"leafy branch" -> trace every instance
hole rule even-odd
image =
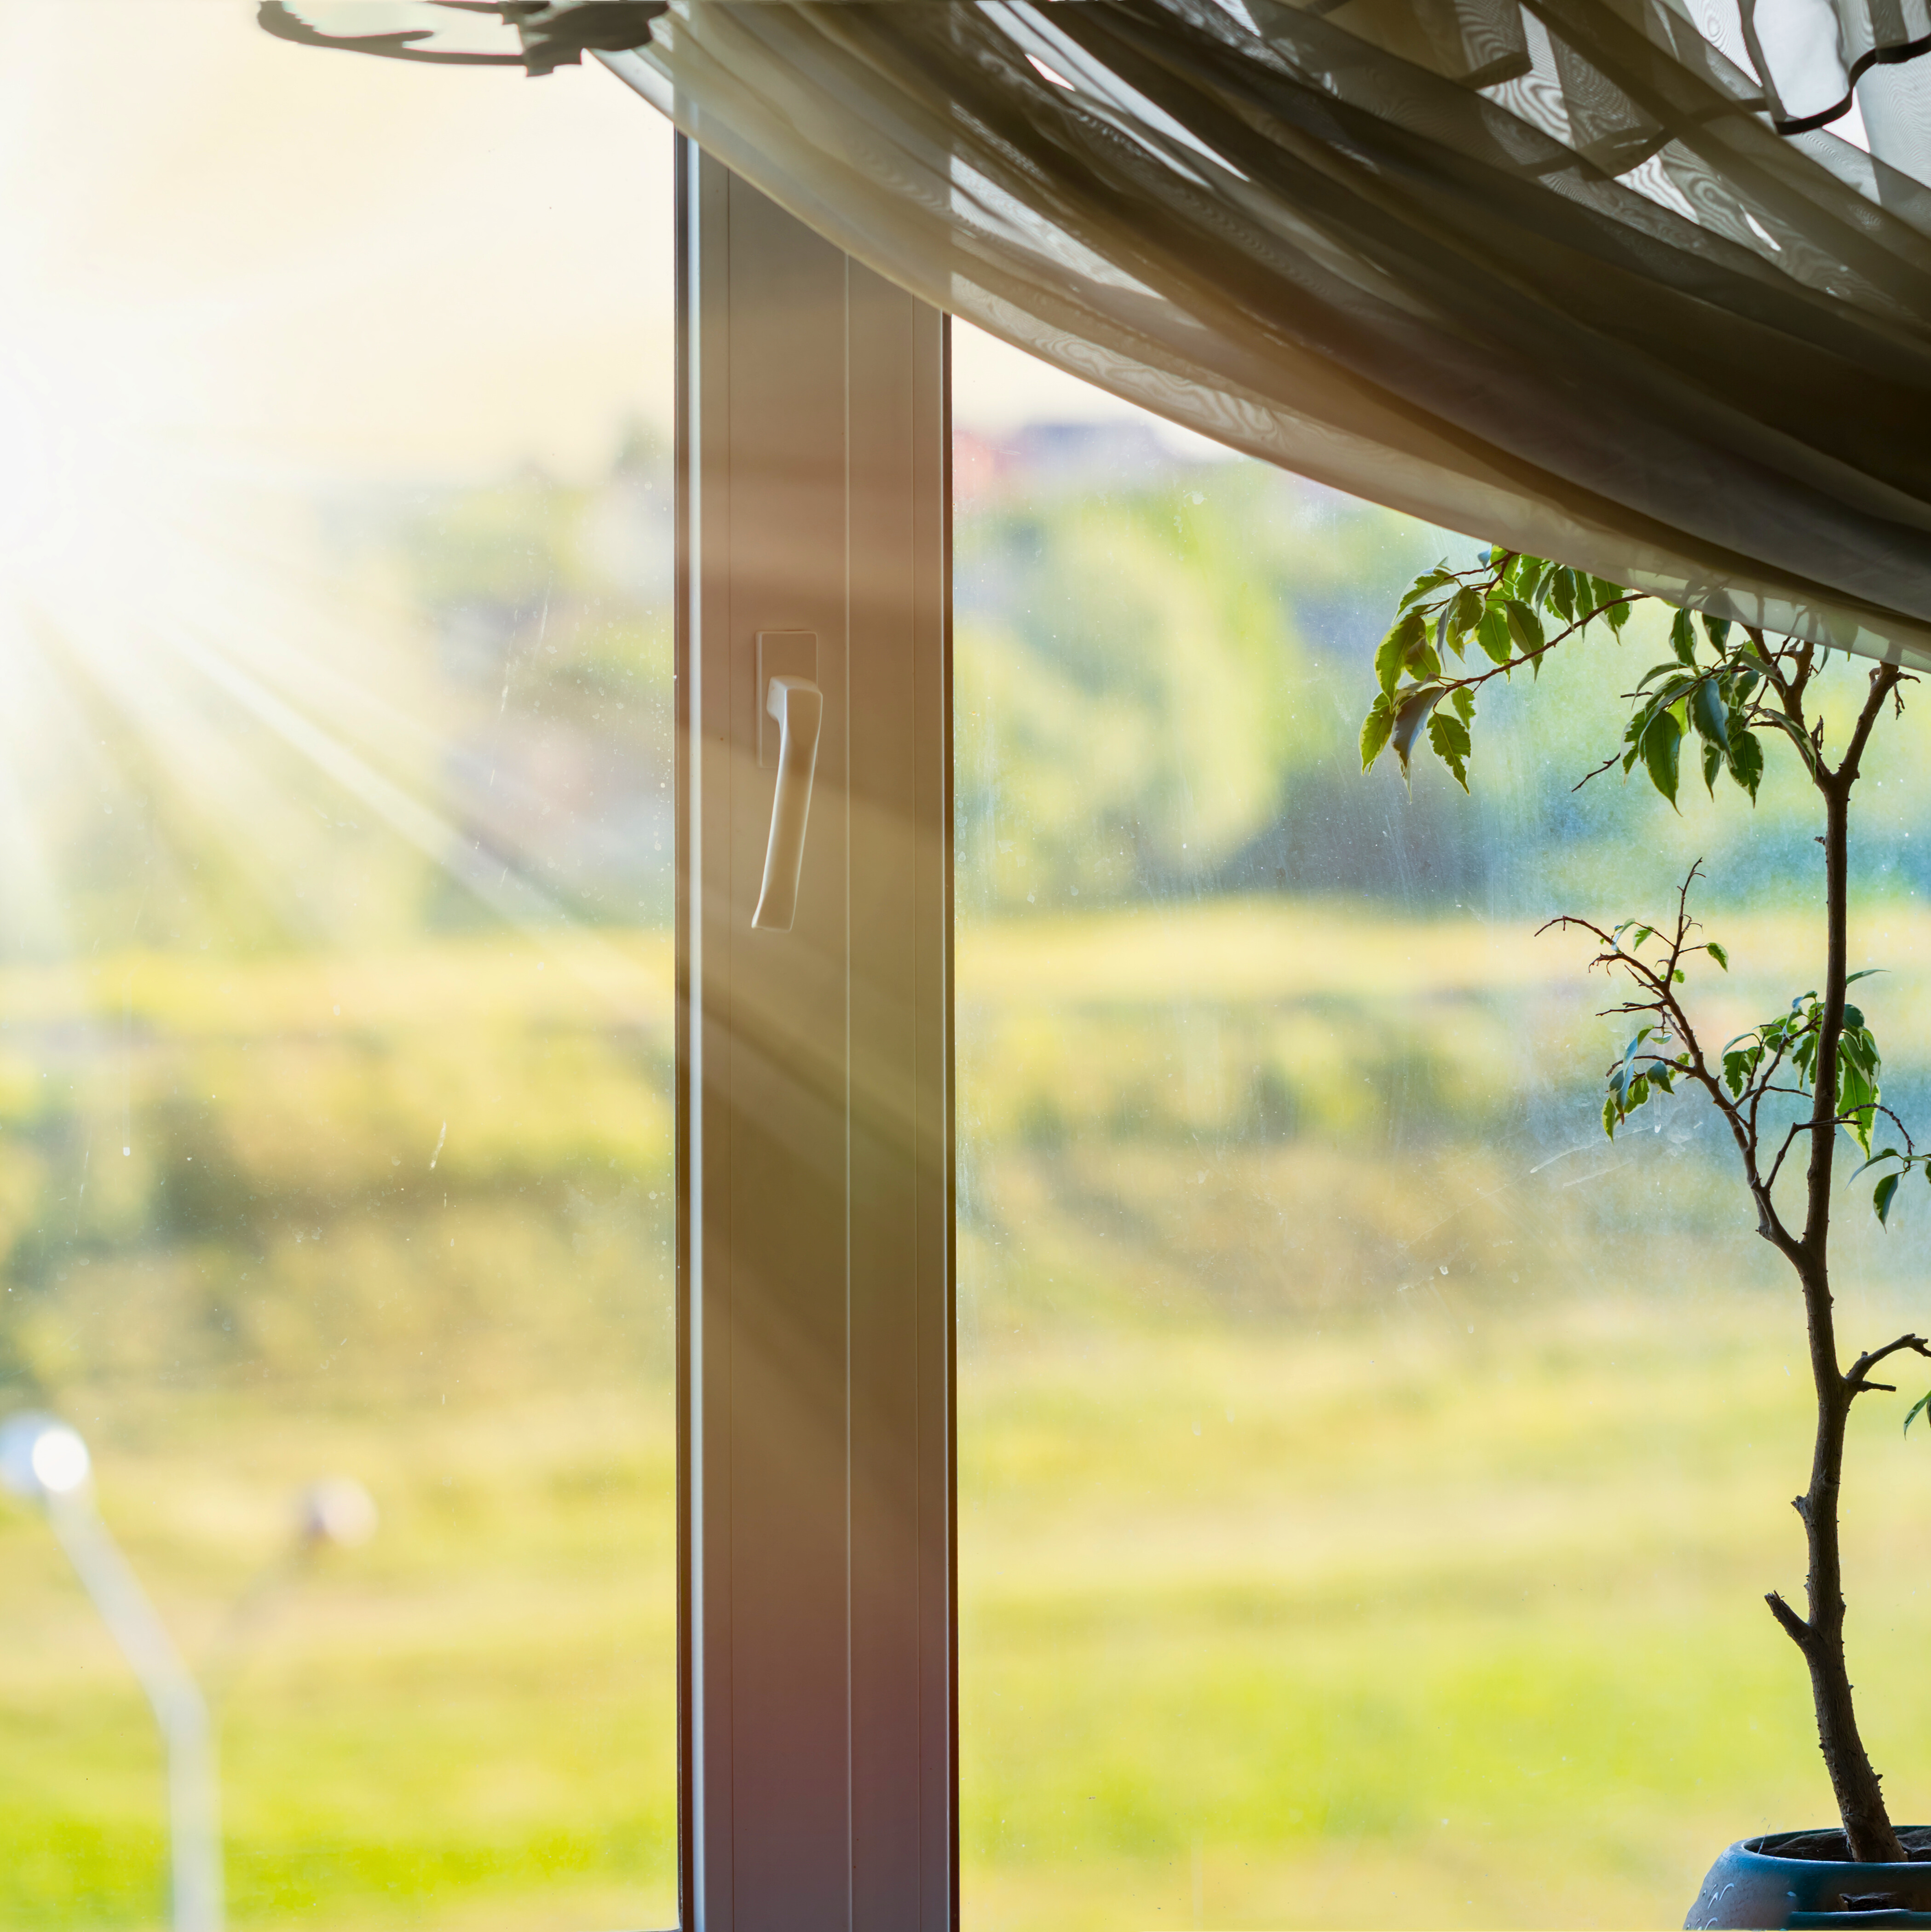
[[[1880,1100],[1881,1052],[1861,1009],[1846,1004],[1839,1030],[1833,1108],[1791,1123],[1767,1162],[1762,1108],[1773,1096],[1808,1100],[1814,1096],[1825,1014],[1815,992],[1798,994],[1787,1009],[1729,1040],[1713,1054],[1706,1051],[1680,992],[1687,979],[1685,962],[1701,953],[1727,974],[1729,955],[1717,940],[1695,938],[1703,928],[1687,912],[1690,891],[1703,866],[1699,859],[1684,877],[1674,920],[1666,928],[1632,920],[1607,929],[1577,915],[1560,915],[1539,929],[1578,929],[1599,942],[1590,970],[1622,974],[1633,987],[1632,998],[1602,1010],[1602,1017],[1639,1017],[1644,1021],[1608,1070],[1602,1122],[1609,1137],[1656,1094],[1674,1096],[1678,1081],[1686,1080],[1704,1090],[1735,1140],[1764,1235],[1781,1249],[1794,1252],[1800,1240],[1779,1216],[1772,1193],[1788,1151],[1800,1137],[1820,1127],[1842,1126],[1866,1158],[1857,1172],[1891,1163],[1875,1191],[1872,1205],[1881,1222],[1887,1221],[1900,1175],[1917,1166],[1931,1180],[1931,1151],[1920,1152],[1898,1116]],[[1892,1123],[1904,1145],[1872,1154],[1872,1138],[1880,1118]],[[1847,976],[1855,981],[1878,969]]]
[[[1361,728],[1360,750],[1365,771],[1392,746],[1406,776],[1422,733],[1464,790],[1479,689],[1526,666],[1538,676],[1543,657],[1600,620],[1617,640],[1634,604],[1659,599],[1549,561],[1497,548],[1463,572],[1441,563],[1415,579],[1374,658],[1378,691]],[[1769,642],[1760,629],[1704,615],[1698,625],[1687,610],[1676,609],[1669,628],[1671,658],[1647,670],[1629,697],[1635,706],[1620,747],[1590,777],[1620,764],[1626,776],[1640,763],[1656,789],[1676,807],[1685,742],[1697,745],[1705,785],[1713,795],[1717,776],[1725,770],[1755,802],[1765,767],[1761,730],[1788,737],[1813,774],[1821,756],[1816,726],[1806,724],[1803,702],[1817,662],[1809,644]],[[1451,672],[1445,661],[1466,662],[1471,643],[1490,661],[1486,668]]]

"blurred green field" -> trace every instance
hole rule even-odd
[[[1676,1924],[1713,1850],[1743,1832],[1826,1816],[1802,1676],[1759,1598],[1802,1580],[1792,1494],[1807,1456],[1796,1306],[1736,1216],[1720,1155],[1686,1111],[1606,1148],[1587,1102],[1608,1038],[1570,945],[1459,914],[1407,920],[1341,901],[1265,898],[969,923],[960,933],[961,1578],[966,1923],[975,1929]],[[222,1730],[236,1926],[432,1925],[461,1932],[669,1925],[674,1916],[667,946],[649,935],[443,940],[352,961],[125,957],[1,976],[0,1170],[8,1240],[0,1402],[56,1406],[96,1444],[103,1508],[191,1652],[219,1651],[231,1605],[286,1546],[290,1494],[325,1472],[368,1482],[383,1525],[267,1601],[236,1665]],[[40,1522],[9,1503],[0,1526],[0,1922],[39,1928],[154,1927],[162,1891],[160,1764],[147,1714]],[[1930,1815],[1931,1454],[1878,1400],[1857,1418],[1850,1508],[1854,1645],[1872,1748],[1902,1810]],[[1851,1225],[1846,1339],[1881,1340],[1910,1320],[1931,1216],[1911,1202],[1888,1238]],[[1896,968],[1869,1002],[1907,1088],[1931,1007],[1931,920],[1875,907],[1856,944]],[[1722,920],[1737,973],[1711,996],[1749,1018],[1808,964],[1785,914]]]
[[[0,1174],[5,1174],[8,1292],[0,1319],[0,1406],[50,1406],[83,1429],[95,1451],[101,1507],[188,1653],[227,1682],[221,1737],[232,1919],[236,1925],[667,1926],[674,1922],[674,1424],[671,1390],[668,943],[554,935],[449,940],[354,958],[137,956],[1,976]],[[0,1923],[79,1927],[154,1924],[164,1892],[161,1760],[147,1712],[41,1522],[11,1503],[0,1515]],[[292,1498],[306,1481],[339,1473],[366,1483],[383,1516],[374,1540],[287,1569]]]
[[[100,1460],[103,1508],[179,1636],[205,1656],[251,1569],[272,1563],[285,1540],[284,1498],[317,1469],[356,1469],[368,1478],[384,1514],[379,1537],[363,1550],[328,1552],[263,1607],[255,1642],[229,1684],[222,1736],[229,1886],[235,1924],[669,1924],[674,1920],[669,1420],[654,1400],[599,1396],[468,1407],[458,1417],[279,1420],[252,1405],[210,1407],[185,1429],[177,1412],[164,1447],[121,1442]],[[160,1758],[146,1708],[39,1525],[11,1511],[4,1526],[9,1642],[0,1666],[0,1920],[13,1925],[147,1925],[158,1922],[164,1875]]]
[[[1716,1295],[1677,1310],[1595,1301],[1557,1312],[1464,1323],[1444,1309],[1402,1328],[1279,1338],[1134,1339],[1011,1346],[964,1377],[962,1535],[967,1921],[984,1928],[1678,1924],[1714,1851],[1748,1832],[1829,1819],[1803,1673],[1760,1601],[1764,1588],[1801,1587],[1802,1549],[1784,1498],[1801,1484],[1806,1419],[1785,1306]],[[1872,1750],[1914,1816],[1931,1804],[1923,1740],[1931,1712],[1931,1459],[1874,1406],[1860,1420],[1849,1539],[1854,1640]]]
[[[1281,898],[1187,903],[967,928],[960,936],[962,1660],[967,1922],[976,1928],[1677,1924],[1714,1852],[1746,1832],[1830,1819],[1803,1671],[1761,1598],[1802,1587],[1802,1542],[1786,1499],[1802,1486],[1809,1453],[1800,1309],[1737,1201],[1727,1154],[1693,1106],[1659,1107],[1610,1146],[1595,1120],[1602,1068],[1620,1042],[1575,944],[1518,922]],[[1896,1430],[1910,1389],[1857,1416],[1846,1508],[1854,1653],[1871,1744],[1901,1812],[1930,1814],[1931,1447]],[[1882,1234],[1859,1190],[1845,1194],[1838,1280],[1847,1348],[1921,1324],[1928,1206]],[[1866,1001],[1902,1104],[1923,1088],[1931,919],[1874,902],[1852,936],[1859,960],[1887,965]],[[1736,970],[1693,981],[1717,1037],[1782,1006],[1815,965],[1796,908],[1713,918]]]

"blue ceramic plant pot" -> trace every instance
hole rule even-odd
[[[1685,1922],[1686,1927],[1741,1928],[1931,1927],[1931,1828],[1911,1827],[1898,1832],[1911,1859],[1908,1863],[1860,1864],[1847,1859],[1848,1846],[1841,1830],[1779,1833],[1740,1841],[1723,1853],[1712,1868]]]

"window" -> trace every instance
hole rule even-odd
[[[419,72],[305,53],[254,32],[245,9],[61,4],[9,9],[5,414],[0,1162],[8,1292],[0,1307],[0,1410],[57,1412],[92,1450],[98,1509],[216,1708],[230,1923],[668,1927],[676,1918],[672,627],[674,344],[671,135],[618,88]],[[0,1504],[0,1919],[13,1926],[153,1924],[167,1883],[165,1772],[155,1724],[45,1522]],[[625,186],[593,208],[558,186],[592,175]]]
[[[950,939],[945,328],[940,317],[848,260],[711,161],[687,155],[680,198],[687,301],[685,422],[689,594],[680,652],[680,1141],[688,1220],[681,1234],[689,1428],[686,1762],[690,1924],[697,1928],[944,1927],[953,1916],[954,1790],[951,1564]],[[815,763],[794,767],[772,742],[776,680],[809,688]],[[809,785],[809,838],[786,846],[780,785]]]
[[[1477,794],[1356,770],[1373,641],[1416,566],[1468,545],[1185,437],[991,346],[839,253],[593,73],[528,87],[297,52],[220,10],[61,0],[8,16],[33,56],[14,148],[12,278],[34,292],[0,333],[0,1460],[41,1508],[3,1512],[0,1918],[26,1924],[150,1923],[168,1856],[164,1775],[174,1774],[176,1924],[208,1932],[220,1900],[190,1884],[203,1700],[218,1736],[227,1901],[234,1923],[926,1929],[1646,1919],[1674,1912],[1745,1798],[1771,1824],[1809,1809],[1801,1683],[1752,1599],[1795,1556],[1770,1480],[1801,1405],[1782,1310],[1727,1204],[1724,1149],[1687,1108],[1603,1144],[1591,1100],[1611,1040],[1552,913],[1650,909],[1656,861],[1707,857],[1740,1006],[1782,997],[1809,848],[1791,802],[1665,822],[1609,780],[1572,791],[1608,717],[1587,664],[1488,698]],[[1920,801],[1906,739],[1878,787],[1865,944],[1911,998],[1926,935],[1898,906]],[[173,1746],[167,1754],[113,1642],[140,1623],[110,1531],[173,1634],[137,1654]],[[1857,1249],[1873,1309],[1910,1282],[1916,1235]],[[1918,1466],[1872,1440],[1869,1496],[1915,1495]],[[1872,1652],[1904,1659],[1923,1634],[1899,1588]],[[1851,1534],[1875,1574],[1900,1544],[1874,1507]],[[1871,1717],[1880,1756],[1922,1726],[1904,1700]],[[158,1690],[176,1645],[199,1688]]]
[[[1669,651],[1649,619],[1483,700],[1468,797],[1433,759],[1362,777],[1356,746],[1377,644],[1410,578],[1476,546],[1189,439],[959,329],[955,388],[962,1898],[970,1927],[1650,1924],[1679,1918],[1716,1846],[1829,1812],[1806,1679],[1760,1596],[1801,1587],[1804,1546],[1787,1503],[1809,1468],[1803,1330],[1779,1259],[1755,1234],[1719,1121],[1695,1102],[1661,1103],[1603,1138],[1602,1073],[1629,1038],[1584,944],[1536,928],[1556,914],[1662,918],[1692,860],[1706,861],[1694,908],[1731,959],[1691,989],[1740,1028],[1781,1008],[1815,969],[1814,809],[1788,772],[1758,802],[1684,786],[1680,817],[1618,772],[1571,789],[1620,737],[1616,694]],[[1896,1412],[1858,1417],[1847,1540],[1860,1682],[1912,1684],[1925,1633],[1920,1537],[1899,1526],[1929,1478]],[[1921,873],[1921,724],[1905,718],[1864,808],[1854,965],[1882,965],[1885,1015],[1915,1010],[1931,938],[1911,904]],[[1846,1335],[1908,1328],[1924,1221],[1879,1230],[1854,1190],[1840,1210]],[[1867,1720],[1878,1762],[1911,1762],[1916,1694],[1886,1692]],[[1923,1049],[1893,1024],[1885,1077],[1914,1093]]]

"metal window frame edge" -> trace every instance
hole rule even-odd
[[[830,248],[679,135],[677,166],[676,724],[677,1187],[680,1916],[685,1932],[953,1932],[959,1922],[953,1028],[950,342],[947,319]],[[797,934],[749,929],[757,844],[770,808],[771,774],[758,771],[755,633],[814,624],[823,636],[827,743],[812,808]],[[824,427],[841,386],[843,610],[825,592],[838,564],[827,541],[799,551],[817,603],[771,589],[789,533],[772,520],[773,478],[819,460],[768,406],[761,416],[737,392],[761,388],[769,404],[775,346],[768,280],[772,256],[804,292],[795,368],[800,410]],[[791,1282],[776,1280],[767,1227],[742,1208],[761,1161],[778,1197],[796,1207],[799,1172],[842,1161],[842,1234],[827,1204],[806,1201],[795,1360],[759,1339],[790,1319]],[[797,1460],[829,1469],[841,1399],[842,1522],[827,1474],[815,1490],[759,1441],[754,1376],[769,1408],[799,1403],[817,1423]],[[822,1065],[785,1086],[794,982],[818,988],[818,1018],[830,1035],[843,1026],[842,1089]],[[775,1615],[767,1544],[797,1535],[798,1631]],[[795,1142],[774,1154],[756,1144],[761,1117],[740,1090],[763,1083]],[[812,494],[791,502],[821,523],[838,486],[829,456]],[[834,1133],[800,1134],[797,1120],[842,1118],[842,1149]],[[841,302],[842,344],[826,332]]]

